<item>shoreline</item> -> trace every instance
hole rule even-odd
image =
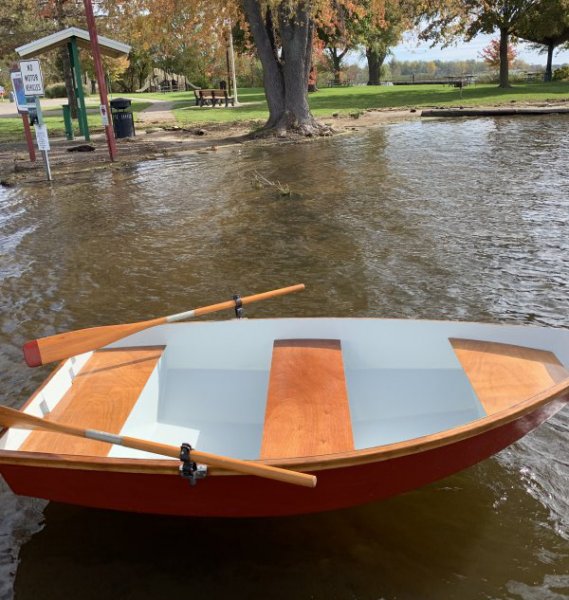
[[[257,121],[246,121],[238,123],[205,125],[186,127],[169,124],[142,126],[137,122],[139,131],[136,137],[117,140],[118,158],[113,164],[109,161],[104,133],[93,133],[91,143],[80,140],[69,141],[64,138],[51,139],[50,161],[54,179],[53,184],[74,182],[74,175],[106,169],[126,169],[138,162],[173,156],[182,156],[195,153],[208,154],[233,147],[254,144],[267,145],[309,143],[316,141],[321,137],[295,138],[254,138],[251,134],[255,127],[263,124]],[[347,115],[334,115],[316,119],[321,123],[331,127],[334,131],[333,136],[351,134],[399,122],[424,118],[469,118],[503,116],[520,116],[558,114],[569,114],[569,102],[535,102],[504,106],[475,106],[371,109],[355,110]],[[0,144],[0,186],[9,187],[21,185],[45,182],[45,173],[42,159],[38,151],[35,164],[30,162],[25,141],[16,142],[5,142]]]

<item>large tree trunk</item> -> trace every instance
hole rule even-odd
[[[511,87],[509,83],[509,66],[508,53],[509,31],[507,28],[500,28],[500,59],[499,82],[499,88],[507,88]]]
[[[263,130],[283,136],[292,131],[308,135],[324,133],[328,130],[318,124],[310,113],[307,94],[308,76],[311,64],[312,42],[314,25],[309,13],[309,5],[301,4],[291,13],[288,3],[283,2],[277,9],[263,11],[259,0],[242,0],[243,6],[256,46],[258,55],[263,67],[263,78],[265,93],[269,110],[269,118]],[[277,43],[277,35],[280,42],[280,55]]]
[[[371,47],[366,47],[366,55],[368,63],[368,79],[367,86],[376,85],[380,85],[381,73],[381,69],[387,55],[387,53]]]
[[[548,43],[547,56],[547,61],[546,68],[544,76],[544,82],[552,82],[552,64],[553,54],[555,47],[555,43],[551,41]]]

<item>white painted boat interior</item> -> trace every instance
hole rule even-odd
[[[569,330],[452,322],[368,319],[323,319],[272,319],[195,322],[163,325],[135,334],[108,347],[153,346],[162,344],[166,347],[122,429],[121,434],[176,445],[187,441],[199,450],[246,459],[258,459],[262,438],[273,343],[277,339],[336,339],[341,341],[355,449],[372,447],[440,432],[484,417],[485,413],[448,339],[463,338],[513,344],[553,352],[565,366],[569,366]],[[44,417],[72,385],[73,378],[90,356],[86,354],[69,360],[27,407],[25,412]],[[11,428],[0,440],[0,448],[17,450],[30,432]],[[157,457],[153,455],[113,445],[109,457]]]

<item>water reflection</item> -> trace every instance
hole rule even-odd
[[[135,597],[141,599],[190,594],[192,598],[226,598],[229,591],[234,598],[348,598],[369,599],[382,598],[415,599],[510,597],[509,587],[532,587],[545,597],[546,586],[535,580],[527,565],[540,565],[545,573],[562,573],[567,552],[553,532],[534,531],[547,517],[543,508],[533,500],[534,521],[522,527],[511,515],[528,502],[508,473],[491,461],[474,469],[468,476],[458,475],[442,485],[437,485],[380,504],[313,516],[274,519],[212,520],[191,520],[128,515],[52,505],[46,510],[47,527],[24,547],[16,585],[17,597],[37,597],[38,592],[46,600],[70,596],[86,599],[105,597]],[[49,578],[56,583],[47,590],[39,583]],[[541,544],[527,543],[538,534]]]

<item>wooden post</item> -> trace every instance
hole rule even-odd
[[[21,115],[23,123],[25,137],[28,148],[29,157],[31,162],[35,162],[36,158],[35,151],[28,115],[28,113],[21,111]]]
[[[100,99],[100,103],[103,108],[106,115],[110,115],[106,84],[102,64],[94,15],[91,0],[84,0],[84,5],[91,44],[94,62],[96,77],[99,90]],[[117,152],[116,144],[112,127],[109,118],[104,124],[110,160],[114,162]]]

